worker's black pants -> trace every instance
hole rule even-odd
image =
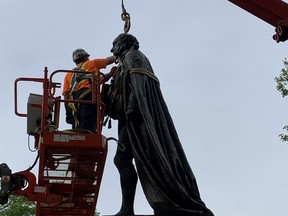
[[[78,111],[76,115],[76,119],[77,118],[79,122],[79,126],[77,128],[84,129],[88,130],[94,133],[95,133],[96,129],[97,108],[96,104],[80,104],[82,103],[75,105],[78,107]],[[90,92],[83,97],[80,95],[88,89],[80,89],[80,90],[76,92],[73,96],[74,100],[80,100],[91,101],[92,99],[92,92]],[[75,128],[76,129],[74,123],[73,128]]]

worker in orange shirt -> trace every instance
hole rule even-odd
[[[95,133],[96,126],[96,122],[97,110],[96,104],[71,104],[74,109],[72,109],[66,102],[65,106],[66,112],[66,122],[73,125],[72,126],[73,129],[85,129]],[[64,83],[62,95],[63,95],[65,100],[73,99],[74,100],[79,100],[92,101],[91,75],[80,73],[67,73],[64,79]],[[73,60],[77,67],[72,69],[78,71],[87,71],[91,72],[98,73],[100,69],[105,68],[116,61],[116,56],[110,56],[106,58],[101,58],[90,60],[89,57],[90,55],[83,49],[76,49],[72,54]],[[115,71],[115,68],[113,67],[110,72],[104,75],[104,81],[109,80]]]

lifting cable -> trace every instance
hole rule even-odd
[[[121,19],[125,22],[124,25],[124,33],[128,33],[130,29],[131,25],[130,16],[129,12],[128,14],[127,12],[124,5],[124,0],[122,0],[122,10]]]

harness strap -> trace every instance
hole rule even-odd
[[[72,93],[72,88],[73,90],[75,89],[75,85],[76,81],[77,73],[73,73],[70,81],[70,93]],[[75,71],[79,71],[83,69],[83,64],[84,66],[85,62],[83,63],[78,67],[73,68],[72,70]]]
[[[70,103],[67,105],[71,108],[73,117],[74,117],[74,124],[75,128],[78,128],[80,124],[80,123],[77,117],[79,116],[77,115],[79,112],[79,105],[80,107],[79,103],[75,104],[77,103]],[[79,97],[78,96],[77,100],[81,100],[83,98],[92,91],[91,88],[89,88],[87,89],[81,93]]]
[[[79,74],[77,73],[73,73],[70,81],[70,93],[72,94],[76,91],[80,89],[77,89],[77,86],[83,82],[87,79],[89,82],[91,86],[91,80],[90,80],[92,76],[92,74],[88,74],[84,75],[83,73]],[[79,66],[74,68],[73,71],[87,71],[84,67],[84,66],[86,62],[83,63]]]
[[[86,80],[88,80],[91,86],[91,80],[92,74],[88,74],[84,75],[84,74],[73,73],[73,74],[70,81],[70,95],[73,97],[72,95],[78,90],[76,87],[80,84]],[[74,103],[70,103],[67,105],[71,108],[73,117],[74,117],[74,127],[77,128],[79,127],[80,123],[78,119],[79,107],[81,105]],[[77,100],[81,100],[83,98],[89,93],[93,90],[90,88],[88,88],[80,94],[77,98]],[[73,70],[76,71],[87,71],[84,67],[84,66],[86,62],[85,62],[79,66],[74,68]]]
[[[136,73],[143,74],[148,76],[154,80],[159,83],[159,81],[157,77],[152,72],[142,68],[133,68],[129,70],[130,75],[132,73]]]

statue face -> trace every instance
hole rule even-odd
[[[122,55],[125,49],[125,44],[124,40],[123,35],[118,35],[120,36],[116,37],[112,44],[113,45],[110,51],[114,54],[113,55],[118,57],[121,56],[121,53]]]
[[[139,44],[136,38],[132,35],[125,33],[123,33],[118,36],[117,36],[113,42],[113,46],[110,51],[116,56],[118,57],[122,57],[126,52],[132,48],[138,49],[139,48]]]

